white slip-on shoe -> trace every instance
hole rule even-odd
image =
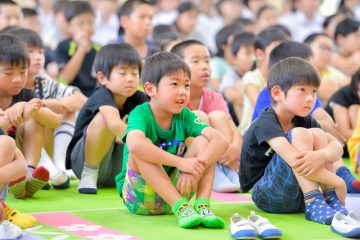
[[[20,227],[17,226],[6,220],[0,224],[0,239],[3,240],[16,240],[21,238],[23,234],[23,233]]]
[[[348,218],[355,224],[360,226],[360,214],[350,211],[348,215]]]
[[[249,216],[248,215],[248,220],[253,226],[256,231],[257,235],[262,239],[274,239],[279,238],[282,236],[282,232],[276,227],[274,225],[270,223],[268,219],[255,214],[256,213],[252,210]]]
[[[341,235],[342,236],[350,238],[359,238],[360,236],[360,225],[355,223],[351,218],[344,215],[337,211],[332,221],[331,227],[332,231]]]
[[[230,219],[230,230],[232,238],[237,239],[256,239],[257,235],[255,230],[252,226],[248,221],[248,220],[244,218],[237,213],[235,213]]]

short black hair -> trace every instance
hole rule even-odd
[[[168,25],[161,24],[154,27],[152,33],[152,39],[155,45],[162,51],[166,50],[165,49],[165,46],[172,41],[179,40],[180,40],[180,36],[174,31],[173,30],[171,26],[169,25]]]
[[[328,35],[324,33],[320,32],[318,33],[313,33],[306,37],[304,41],[305,44],[309,45],[315,41],[316,39],[317,38],[321,36],[326,37],[332,40],[332,38]]]
[[[351,80],[350,85],[353,91],[355,92],[355,93],[357,97],[358,86],[360,82],[360,67],[352,76]]]
[[[255,44],[255,48],[263,50],[272,43],[278,41],[284,41],[289,40],[287,34],[279,28],[270,26],[262,31],[256,35]]]
[[[93,15],[95,15],[92,7],[88,1],[76,0],[75,1],[71,1],[67,2],[64,6],[64,16],[67,22],[69,22],[75,17],[85,13],[89,13]]]
[[[30,63],[30,59],[27,48],[25,45],[25,43],[15,36],[6,34],[0,34],[0,63],[3,64],[7,64],[13,66],[24,66],[28,67]]]
[[[357,32],[359,28],[359,22],[355,20],[350,18],[346,18],[338,23],[336,27],[334,37],[337,38],[337,36],[341,35],[345,37],[352,33]]]
[[[308,45],[294,41],[286,41],[281,43],[271,51],[269,59],[269,68],[270,68],[275,64],[289,57],[296,57],[304,59],[309,59],[312,55],[312,51],[310,47]]]
[[[224,52],[222,48],[224,44],[225,46],[228,42],[229,37],[236,32],[241,30],[243,29],[240,24],[236,23],[232,23],[232,24],[227,25],[222,28],[216,33],[215,40],[216,45],[217,49],[217,56],[222,57],[224,56]]]
[[[170,52],[175,54],[181,58],[182,59],[184,59],[184,50],[188,47],[192,45],[199,45],[203,46],[207,48],[205,44],[200,41],[196,40],[186,40],[179,43],[174,46],[173,47]]]
[[[250,46],[254,46],[255,42],[255,36],[253,33],[249,32],[240,32],[235,35],[231,45],[231,50],[233,55],[236,55],[239,50],[241,47]]]
[[[114,67],[120,64],[125,65],[137,65],[140,73],[142,68],[142,62],[141,58],[137,52],[130,44],[126,43],[116,43],[112,44],[104,45],[96,55],[94,62],[94,69],[96,73],[101,71],[109,79],[111,72]]]
[[[35,10],[37,9],[31,8],[22,8],[22,12],[24,17],[30,17],[39,16],[37,11]]]
[[[56,0],[54,4],[53,5],[53,12],[56,14],[60,12],[64,12],[64,11],[66,4],[70,1],[68,0]]]
[[[149,57],[147,60],[146,60],[142,70],[141,77],[143,85],[147,82],[153,84],[157,87],[161,79],[165,76],[182,72],[188,76],[191,80],[191,72],[188,65],[178,56],[173,53],[169,52],[159,52]]]
[[[120,6],[117,12],[117,15],[119,19],[124,16],[128,17],[134,12],[136,7],[139,5],[145,4],[148,5],[153,6],[149,1],[145,0],[127,0]],[[120,35],[124,34],[124,30],[122,26],[119,26],[118,35]]]
[[[258,9],[258,11],[256,13],[256,18],[254,19],[259,19],[260,15],[264,12],[269,9],[277,10],[275,6],[271,4],[266,4],[264,5]]]
[[[6,34],[14,35],[24,42],[28,47],[40,48],[44,48],[44,46],[41,38],[38,33],[35,32],[29,29],[22,28],[20,27],[16,27],[18,28],[13,28],[6,31]]]
[[[277,24],[272,25],[269,27],[274,28],[276,28],[284,32],[285,34],[288,38],[289,39],[293,38],[292,37],[292,34],[288,27],[287,27],[284,25],[279,23]]]
[[[184,1],[186,2],[183,2],[178,6],[176,10],[179,15],[185,12],[193,10],[199,11],[197,6],[193,3],[189,1]]]
[[[320,87],[320,76],[318,72],[310,62],[305,60],[298,57],[291,57],[284,59],[274,65],[270,70],[268,78],[267,88],[270,94],[272,88],[277,85],[278,85],[285,94],[286,95],[289,89],[293,86],[302,84],[316,87]],[[271,97],[272,105],[275,105],[275,100]]]

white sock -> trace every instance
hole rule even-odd
[[[71,141],[74,131],[75,126],[73,122],[64,120],[59,128],[55,129],[54,138],[54,162],[58,169],[65,171],[65,163],[66,153],[68,146]]]
[[[78,189],[84,189],[82,188],[93,189],[97,189],[97,180],[98,176],[99,168],[91,168],[85,165],[82,172],[80,181],[78,185]]]
[[[44,149],[42,149],[41,157],[39,162],[38,166],[43,166],[48,170],[50,174],[50,178],[51,178],[59,173],[60,171],[55,165],[54,163],[48,155]]]

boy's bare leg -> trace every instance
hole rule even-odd
[[[192,187],[193,189],[197,189],[196,194],[196,200],[194,204],[195,211],[202,216],[202,225],[208,228],[222,228],[225,226],[224,221],[220,217],[216,216],[210,208],[210,201],[209,201],[211,193],[213,186],[215,170],[214,164],[207,167],[207,168],[199,180],[197,186]],[[201,155],[201,151],[206,147],[209,142],[207,138],[201,135],[194,139],[187,152],[185,157],[196,157]],[[182,181],[182,176],[180,176],[179,181]]]
[[[146,183],[152,187],[159,196],[167,202],[172,208],[173,213],[177,216],[178,220],[179,226],[183,228],[190,228],[199,225],[202,221],[202,217],[197,214],[193,209],[186,198],[183,198],[181,194],[178,192],[167,174],[164,169],[162,165],[150,163],[142,160],[140,158],[133,156],[129,156],[128,164],[129,168],[133,169],[134,171],[139,172],[144,179]]]
[[[317,179],[311,179],[307,177],[302,176],[294,172],[294,174],[304,194],[305,206],[305,218],[309,220],[317,222],[323,224],[331,224],[332,219],[336,212],[331,207],[327,205],[322,194],[321,193],[317,182],[321,182],[326,175],[329,171],[324,168],[319,170],[314,174],[312,176],[316,175]],[[294,128],[292,131],[292,144],[297,150],[301,151],[314,151],[314,137],[310,130],[303,128]],[[330,183],[326,179],[327,183]]]
[[[85,158],[84,167],[81,176],[80,182],[78,186],[79,193],[92,194],[97,193],[97,185],[98,173],[100,165],[104,157],[109,150],[115,138],[114,134],[108,129],[105,121],[99,112],[92,120],[88,126],[86,133],[85,150]]]
[[[42,148],[44,144],[44,126],[40,124],[34,119],[29,119],[28,121],[24,123],[24,131],[23,148],[22,150],[26,160],[28,164],[36,168],[40,159],[41,151]]]

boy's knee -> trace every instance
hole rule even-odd
[[[298,143],[299,141],[304,142],[311,143],[312,145],[313,139],[313,135],[310,130],[305,128],[298,127],[293,129],[292,130],[292,141],[295,142],[297,141]]]
[[[0,149],[14,149],[16,148],[16,144],[14,139],[6,135],[0,135]]]
[[[208,115],[204,112],[200,110],[194,110],[193,113],[194,113],[205,123],[209,124],[209,119]]]
[[[327,138],[325,131],[319,128],[310,128],[309,130],[312,134],[314,137],[315,138]]]
[[[226,112],[220,111],[213,111],[208,114],[208,115],[210,123],[223,122],[227,122],[228,116],[224,113]]]

